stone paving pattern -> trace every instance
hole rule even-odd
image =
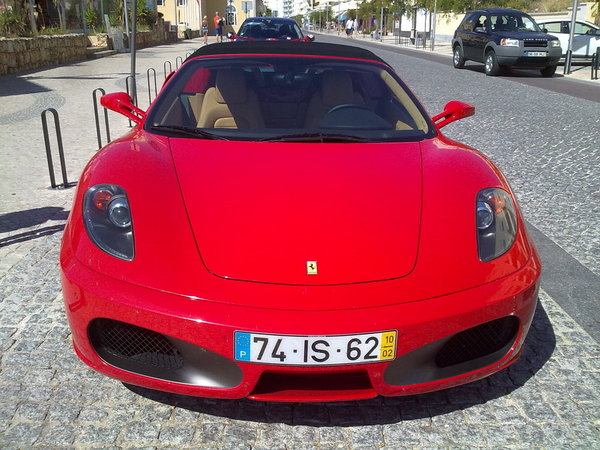
[[[450,390],[425,395],[354,402],[303,404],[201,399],[162,393],[123,384],[88,369],[73,353],[62,302],[58,264],[60,233],[71,205],[72,190],[49,190],[38,108],[55,107],[60,113],[70,178],[74,180],[97,146],[93,118],[91,90],[103,86],[108,92],[122,88],[129,68],[127,55],[119,56],[0,79],[0,440],[0,448],[146,447],[151,448],[240,448],[269,449],[505,447],[510,448],[600,448],[600,346],[543,289],[523,357],[510,368],[481,381]],[[515,111],[497,104],[495,96],[478,87],[466,92],[463,85],[448,82],[448,71],[419,62],[422,69],[410,71],[405,66],[414,61],[394,57],[393,63],[431,112],[438,112],[450,98],[476,103],[479,115],[446,128],[449,134],[489,153],[510,178],[530,221],[592,270],[598,270],[598,159],[597,133],[590,136],[589,127],[597,123],[599,105],[512,83],[485,78],[486,85],[499,89],[518,104]],[[143,74],[153,63],[161,79],[161,63],[192,50],[200,40],[142,50],[137,69]],[[125,121],[111,115],[113,137],[127,130]],[[460,72],[467,82],[482,83],[481,74]],[[563,122],[568,109],[575,108],[568,128]],[[139,99],[143,107],[145,79],[141,78]],[[493,126],[493,133],[481,132]],[[499,139],[490,142],[490,133]]]

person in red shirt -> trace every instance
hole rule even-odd
[[[222,39],[223,28],[224,22],[222,18],[220,17],[218,12],[215,12],[215,15],[213,19],[214,20],[216,39],[217,42],[223,42]]]

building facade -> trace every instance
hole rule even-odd
[[[163,19],[173,25],[177,25],[181,34],[183,29],[200,30],[203,16],[206,16],[209,24],[209,35],[215,35],[214,17],[217,12],[224,20],[226,25],[224,32],[233,31],[237,31],[242,22],[248,17],[252,17],[256,15],[256,0],[157,0],[157,11],[163,15]]]

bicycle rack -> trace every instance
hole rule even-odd
[[[149,105],[152,103],[151,90],[150,73],[152,70],[154,81],[154,97],[158,96],[157,95],[157,89],[156,72],[154,68],[149,68],[147,71],[147,77],[148,97],[148,103]]]
[[[93,99],[95,120],[97,135],[98,145],[98,149],[101,149],[103,145],[102,145],[100,125],[98,110],[98,106],[97,91],[104,95],[106,94],[105,90],[101,88],[96,88],[93,92]],[[104,109],[104,117],[107,142],[108,144],[111,140],[110,135],[110,130],[108,116],[108,112],[106,108],[102,108]]]
[[[181,56],[177,56],[175,62],[176,66],[176,70],[180,67],[183,62],[183,58]]]
[[[42,124],[49,172],[51,184],[51,188],[55,189],[59,187],[66,188],[72,187],[76,183],[69,183],[67,177],[66,167],[64,155],[64,152],[58,112],[53,108],[48,108],[41,113]],[[57,141],[63,184],[57,186],[55,177],[49,138],[48,127],[46,115],[49,111],[52,113],[54,117],[55,129]]]
[[[172,65],[170,61],[165,61],[164,65],[163,63],[164,74],[164,78],[166,79],[168,74],[173,71],[172,69]],[[169,66],[169,70],[167,73],[167,64]]]

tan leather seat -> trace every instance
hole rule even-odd
[[[331,108],[338,105],[351,103],[364,104],[364,101],[361,95],[354,91],[351,77],[348,73],[342,72],[324,72],[320,91],[315,92],[311,98],[308,105],[305,123],[305,128],[314,128]]]
[[[203,128],[264,128],[264,122],[256,93],[247,87],[243,70],[220,70],[216,77],[215,86],[208,89],[205,94],[198,122],[198,127]]]
[[[196,121],[198,121],[200,117],[201,112],[205,94],[201,93],[198,93],[191,95],[187,98],[189,106]]]

